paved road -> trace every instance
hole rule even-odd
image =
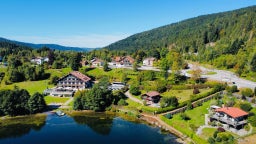
[[[233,72],[222,70],[212,69],[208,69],[204,67],[200,66],[200,69],[203,71],[213,71],[217,73],[213,75],[203,75],[202,77],[213,80],[221,81],[226,82],[230,84],[233,84],[231,83],[235,82],[233,83],[239,87],[237,88],[246,87],[253,89],[256,87],[256,82],[254,82],[240,78],[235,74]],[[189,67],[191,68],[194,66],[191,64],[189,64]],[[187,75],[189,75],[188,73]]]
[[[256,86],[256,82],[254,82],[240,78],[235,74],[232,72],[224,70],[210,69],[200,66],[200,68],[203,72],[212,71],[216,72],[216,74],[212,75],[202,75],[202,78],[206,78],[211,80],[215,80],[219,81],[226,82],[231,85],[234,81],[234,84],[238,86],[238,88],[246,87],[249,88],[254,89]],[[159,71],[161,70],[155,67],[142,66],[137,69],[142,70],[148,70]],[[186,72],[192,69],[191,68],[193,67],[193,64],[190,63],[189,66],[190,69],[185,70],[181,70],[181,74],[186,75],[184,76],[189,76],[191,75]],[[113,67],[113,66],[110,68],[125,68],[132,69],[132,67]],[[171,70],[167,71],[170,73],[171,73]]]

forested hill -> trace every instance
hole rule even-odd
[[[197,52],[200,48],[204,49],[207,45],[213,45],[222,49],[224,53],[232,52],[236,53],[238,49],[231,50],[234,41],[236,44],[234,45],[239,45],[240,41],[244,45],[245,43],[249,44],[244,47],[248,47],[252,46],[252,43],[247,43],[248,42],[255,42],[256,32],[256,6],[249,7],[232,11],[201,16],[194,18],[189,19],[179,22],[161,27],[144,32],[133,35],[125,39],[119,41],[108,46],[107,45],[107,49],[114,50],[123,50],[133,52],[139,49],[151,49],[167,47],[172,47],[183,48],[183,50],[193,52]]]
[[[37,49],[44,47],[49,47],[47,48],[54,49],[64,51],[79,51],[81,52],[86,51],[90,51],[96,49],[94,48],[88,48],[72,47],[65,46],[54,44],[38,44],[28,43],[16,41],[11,40],[3,38],[0,37],[0,43],[2,44],[6,44],[8,43],[10,45],[16,45],[22,47],[28,47],[32,48]]]

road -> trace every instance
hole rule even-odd
[[[245,87],[253,89],[256,87],[256,82],[254,82],[240,78],[235,74],[232,72],[224,70],[212,69],[208,69],[204,67],[200,66],[200,69],[203,71],[212,71],[217,73],[213,75],[202,75],[203,78],[207,78],[207,79],[220,81],[224,82],[228,82],[227,83],[232,85],[233,84],[237,85],[239,89],[240,88]],[[189,67],[192,68],[193,66],[193,64],[189,64]],[[189,74],[187,73],[185,74],[189,76]]]
[[[224,70],[213,69],[209,69],[202,66],[199,66],[199,67],[203,72],[212,71],[217,73],[213,75],[202,75],[202,78],[206,78],[211,80],[215,80],[219,81],[226,82],[231,85],[232,85],[234,81],[234,84],[238,86],[238,88],[243,88],[245,87],[253,89],[256,87],[256,82],[254,82],[240,78],[235,74],[232,72]],[[148,70],[159,71],[161,70],[155,67],[142,66],[137,69],[142,70]],[[190,63],[189,65],[189,69],[185,70],[181,70],[181,74],[182,74],[189,77],[191,75],[186,72],[192,69],[191,68],[193,67],[193,64]],[[110,68],[125,68],[132,69],[132,67],[119,67],[113,66]],[[171,70],[167,71],[170,73],[171,73]]]
[[[142,104],[144,103],[140,100],[131,95],[129,91],[125,92],[125,95],[130,99],[133,101],[137,102],[138,103]]]

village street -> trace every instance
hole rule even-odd
[[[256,82],[251,81],[243,79],[244,78],[239,78],[237,75],[232,72],[224,70],[213,69],[209,69],[202,66],[199,66],[200,69],[204,72],[216,72],[216,74],[208,75],[203,75],[200,77],[205,78],[212,80],[216,80],[219,81],[226,82],[229,84],[233,84],[238,86],[238,88],[246,87],[249,88],[254,89],[256,86]],[[137,69],[142,70],[148,70],[159,71],[161,70],[155,67],[146,66],[142,66]],[[181,70],[181,74],[182,74],[189,77],[191,75],[187,72],[190,71],[192,67],[193,68],[194,65],[190,63],[189,64],[189,69],[183,70]],[[132,69],[132,67],[124,67],[108,66],[113,69],[114,68],[125,68]],[[171,73],[171,70],[167,71],[170,73]]]

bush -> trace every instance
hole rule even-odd
[[[244,128],[247,132],[248,131],[250,130],[250,126],[248,124],[244,126]]]
[[[165,115],[166,118],[171,119],[172,117],[173,116],[169,113]]]
[[[256,96],[256,86],[254,89],[254,96]]]
[[[193,124],[189,124],[189,127],[194,131],[198,130],[197,129],[197,127]]]
[[[223,140],[219,137],[217,137],[216,140],[217,142],[221,142]]]
[[[240,106],[241,109],[247,112],[249,112],[252,108],[251,104],[249,103],[241,103]]]
[[[251,116],[248,118],[248,122],[254,127],[256,127],[256,116],[254,115],[255,116]]]
[[[120,99],[118,102],[119,107],[120,106],[125,106],[129,104],[123,99]]]
[[[191,101],[189,100],[187,103],[187,110],[189,110],[193,109],[193,106]]]
[[[190,120],[190,118],[187,114],[183,113],[181,113],[180,116],[182,120],[187,120],[185,121]]]
[[[215,140],[211,137],[210,138],[209,136],[208,141],[210,144],[215,144]]]
[[[193,93],[194,94],[199,94],[200,92],[198,88],[194,88]]]
[[[47,83],[52,84],[56,85],[59,79],[59,77],[57,76],[53,76],[49,79],[51,80]]]
[[[242,90],[242,96],[248,97],[252,97],[253,96],[253,92],[252,89],[248,88],[246,88]]]
[[[136,96],[141,94],[140,90],[138,85],[131,85],[130,90],[129,90],[131,94],[136,95]]]
[[[178,99],[174,96],[170,97],[163,97],[160,101],[160,105],[162,108],[170,106],[175,107],[179,106],[178,105]]]
[[[217,131],[220,132],[225,132],[225,129],[221,127],[218,127]]]
[[[219,131],[215,131],[213,134],[213,138],[216,138],[218,135]]]

